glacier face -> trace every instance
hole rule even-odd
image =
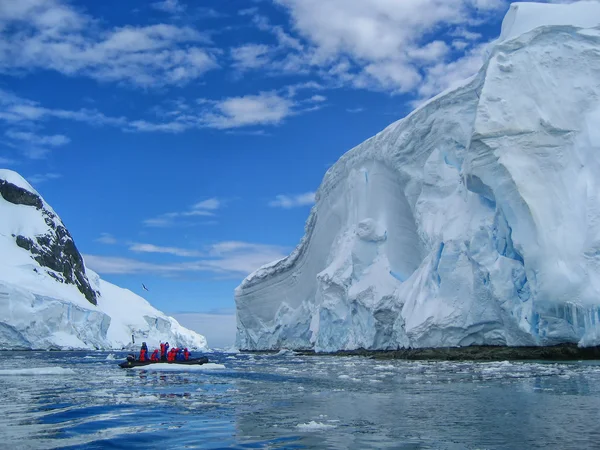
[[[35,190],[16,172],[0,169],[0,349],[107,349],[138,348],[143,340],[150,346],[158,346],[159,341],[168,341],[171,345],[205,350],[207,344],[204,337],[183,327],[174,319],[153,308],[146,300],[129,291],[106,282],[85,266],[72,238],[59,217]],[[136,343],[132,344],[132,334]]]
[[[299,245],[288,258],[266,266],[247,277],[235,291],[238,326],[237,345],[240,349],[308,348],[320,351],[365,348],[464,346],[474,344],[517,345],[548,345],[570,341],[592,346],[600,343],[600,189],[598,178],[600,163],[600,2],[581,2],[569,5],[514,3],[504,20],[501,37],[490,46],[483,67],[475,77],[427,102],[409,115],[345,154],[325,175]]]

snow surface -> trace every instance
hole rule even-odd
[[[183,327],[173,318],[165,315],[153,307],[143,298],[130,291],[116,286],[103,280],[93,271],[86,269],[86,274],[92,288],[100,293],[97,306],[92,305],[74,285],[62,283],[49,275],[49,269],[43,268],[33,259],[28,251],[16,245],[14,235],[21,235],[31,238],[51,232],[41,212],[34,207],[10,203],[0,196],[0,348],[45,349],[51,348],[68,349],[118,349],[127,348],[138,349],[144,340],[150,348],[158,347],[160,341],[168,341],[171,345],[206,350],[207,344],[204,337]],[[39,195],[20,175],[13,171],[1,169],[0,179]],[[55,214],[49,205],[42,199],[44,209]],[[132,345],[132,335],[136,337]],[[59,221],[58,215],[54,220]]]
[[[600,12],[599,2],[581,2],[568,5],[514,4],[505,19],[501,38],[491,45],[481,72],[455,89],[443,93],[343,156],[326,174],[305,227],[306,234],[290,256],[253,272],[236,290],[238,330],[236,346],[242,349],[315,349],[322,352],[356,348],[393,349],[400,347],[461,346],[475,344],[506,345],[549,345],[564,342],[600,345],[600,187],[597,176],[600,171]]]

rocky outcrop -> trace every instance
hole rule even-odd
[[[96,305],[98,294],[91,286],[86,274],[83,260],[76,246],[72,237],[55,213],[46,208],[43,201],[38,195],[0,178],[0,195],[7,201],[13,204],[36,208],[40,212],[49,228],[48,234],[36,235],[33,239],[22,235],[13,235],[18,246],[30,252],[32,258],[41,266],[48,269],[48,274],[60,282],[75,285],[91,304]]]

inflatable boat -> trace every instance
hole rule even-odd
[[[142,361],[136,360],[131,354],[125,362],[120,363],[119,366],[122,368],[130,368],[144,366],[159,364],[180,365],[200,365],[205,364],[209,362],[207,357],[203,357],[186,360],[172,361]]]

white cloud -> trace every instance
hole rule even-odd
[[[44,183],[44,182],[58,179],[62,177],[62,175],[57,173],[45,173],[43,174],[37,174],[27,177],[27,180],[33,185]]]
[[[151,3],[151,7],[158,10],[173,14],[181,13],[185,11],[185,5],[181,4],[178,0],[165,0],[157,2]]]
[[[181,224],[178,219],[196,217],[213,217],[216,215],[215,211],[222,207],[223,203],[222,201],[216,198],[209,198],[193,205],[186,211],[166,213],[154,218],[144,220],[143,224],[149,227],[171,227]]]
[[[40,136],[30,132],[19,131],[15,130],[9,130],[4,134],[11,139],[16,140],[22,141],[34,145],[56,147],[65,145],[69,143],[70,139],[63,135]]]
[[[246,126],[263,125],[276,125],[282,122],[285,118],[293,113],[294,102],[273,92],[264,92],[257,95],[250,95],[239,97],[231,97],[218,102],[214,106],[213,110],[205,114],[202,119],[205,124],[210,127],[220,129],[226,129]]]
[[[308,192],[308,193],[293,195],[277,195],[274,201],[269,202],[269,206],[273,207],[277,207],[287,209],[304,206],[308,206],[314,204],[315,200],[315,192]]]
[[[205,46],[209,42],[206,36],[193,28],[162,24],[103,29],[100,22],[72,7],[63,0],[20,0],[16,2],[2,2],[0,9],[0,72],[9,73],[37,70],[53,70],[68,76],[86,76],[99,81],[113,81],[146,87],[183,84],[200,77],[207,71],[218,67],[213,51]]]
[[[209,198],[211,199],[204,200],[195,204],[192,208],[195,210],[215,210],[220,208],[222,203],[219,199],[215,198]]]
[[[432,66],[451,64],[454,56],[450,50],[461,51],[468,47],[459,43],[451,44],[459,38],[466,41],[478,41],[482,36],[468,28],[502,12],[509,4],[504,0],[377,0],[367,2],[363,0],[273,0],[289,11],[295,35],[273,24],[255,9],[243,11],[245,15],[252,16],[253,23],[259,29],[276,37],[276,45],[246,44],[242,49],[253,50],[242,65],[245,70],[252,69],[281,74],[316,74],[334,86],[347,85],[361,89],[382,90],[394,93],[416,93],[426,76],[426,83],[446,87],[443,76],[438,80],[431,79],[437,71],[427,70]]]
[[[67,144],[71,141],[67,136],[61,135],[41,135],[33,133],[29,131],[23,131],[15,129],[9,129],[4,133],[7,139],[4,144],[17,149],[27,157],[31,159],[39,159],[45,157],[49,151],[49,148],[56,148]]]
[[[183,326],[204,335],[210,348],[228,348],[234,345],[237,328],[236,318],[235,313],[224,314],[208,313],[175,313],[169,312],[168,315],[173,317]]]
[[[360,107],[355,107],[357,108],[350,108],[346,109],[347,112],[352,114],[359,113],[364,111],[364,108]]]
[[[217,243],[207,248],[206,256],[192,261],[173,263],[154,263],[123,257],[111,257],[95,255],[83,255],[86,263],[92,270],[105,274],[149,274],[169,277],[191,273],[205,272],[220,276],[240,278],[249,274],[263,265],[287,256],[284,248],[276,246],[252,243],[234,242],[236,243]],[[173,252],[180,252],[179,256],[192,257],[191,251],[175,248],[158,247],[151,244],[139,244],[139,252],[163,253],[176,254]]]
[[[231,56],[234,61],[233,66],[241,70],[256,69],[268,65],[271,60],[269,55],[271,50],[269,46],[262,44],[245,44],[231,49]]]
[[[109,233],[101,233],[100,237],[96,239],[96,241],[105,244],[109,245],[113,245],[118,243],[118,241],[114,236]]]
[[[163,247],[145,243],[134,243],[129,246],[129,250],[138,253],[154,253],[169,254],[177,256],[186,257],[198,257],[202,255],[202,253],[198,251],[192,250],[188,250],[180,248],[174,247]]]

